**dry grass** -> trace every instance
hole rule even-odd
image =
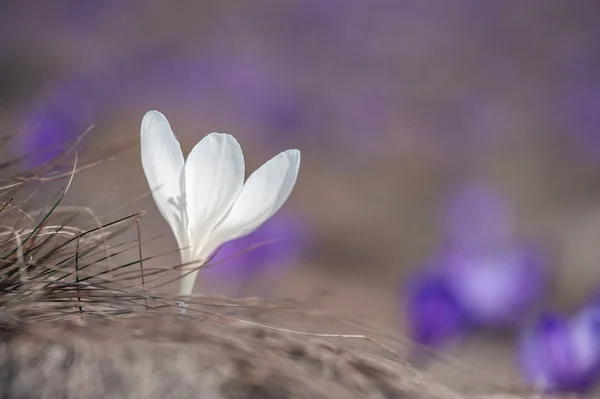
[[[528,399],[548,397],[533,393],[519,393],[513,388],[499,386],[486,393],[460,393],[452,391],[414,369],[406,359],[409,346],[393,333],[384,329],[345,320],[291,303],[241,299],[199,297],[189,300],[187,316],[176,315],[179,297],[156,293],[166,274],[179,267],[145,268],[139,228],[140,213],[108,221],[110,214],[96,215],[88,209],[61,206],[61,201],[77,173],[107,161],[105,152],[86,160],[79,158],[74,144],[59,157],[40,168],[0,180],[0,221],[0,397],[9,399],[24,398],[219,398],[225,399],[262,398],[361,398],[438,399],[465,398]],[[64,179],[65,186],[48,206],[39,211],[26,211],[27,202],[35,192],[35,183]],[[139,260],[126,264],[117,263],[118,255],[131,249],[139,252]],[[117,237],[126,230],[137,228],[138,241],[120,242]],[[0,166],[7,171],[15,162],[8,162]],[[120,147],[108,150],[112,157]]]

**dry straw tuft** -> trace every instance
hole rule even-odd
[[[27,398],[107,398],[302,399],[366,398],[397,399],[535,399],[549,396],[527,393],[509,393],[506,388],[498,388],[496,393],[460,393],[452,391],[412,368],[404,359],[406,347],[398,337],[382,329],[340,319],[293,303],[201,297],[188,301],[187,316],[176,315],[178,297],[155,293],[161,277],[174,268],[145,268],[139,229],[140,213],[107,221],[84,208],[65,207],[60,204],[77,173],[107,161],[127,146],[116,146],[87,159],[80,158],[76,150],[78,140],[56,159],[36,169],[0,180],[0,397],[8,399]],[[24,211],[31,196],[27,191],[39,182],[65,180],[65,187],[43,210]],[[135,262],[117,264],[118,254],[137,249],[139,257]],[[137,229],[138,240],[134,242],[117,241],[119,235],[129,229]],[[8,171],[17,161],[0,164],[1,170]],[[76,223],[81,215],[90,215],[85,223]]]

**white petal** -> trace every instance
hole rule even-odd
[[[195,260],[204,260],[199,258],[199,252],[210,233],[228,212],[242,189],[245,169],[243,154],[239,144],[233,136],[227,134],[211,133],[201,140],[193,149],[188,157],[185,167],[185,177],[188,223],[188,234],[191,252],[190,256]]]
[[[296,150],[288,150],[279,154],[264,164],[249,177],[229,212],[212,233],[202,249],[202,256],[208,256],[222,244],[253,232],[278,211],[288,198],[295,184],[300,164],[300,152]]]
[[[184,160],[179,143],[175,137],[167,120],[163,114],[157,111],[148,111],[143,118],[141,126],[141,158],[144,171],[154,199],[159,210],[170,226],[174,234],[180,248],[187,246],[186,224],[184,187],[183,186]]]

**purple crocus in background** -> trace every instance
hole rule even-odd
[[[211,266],[201,271],[201,279],[205,292],[216,291],[222,294],[238,296],[249,294],[251,284],[259,280],[259,291],[251,293],[261,296],[269,296],[274,290],[274,285],[283,275],[289,266],[300,260],[308,242],[308,228],[300,213],[288,211],[281,211],[253,233],[247,236],[225,244],[209,263]]]
[[[581,311],[570,318],[556,313],[546,313],[540,316],[522,335],[519,344],[519,360],[525,379],[539,389],[549,391],[561,391],[584,392],[588,391],[600,377],[600,301],[596,300],[583,307]]]
[[[406,316],[410,338],[417,343],[432,348],[441,348],[451,341],[461,337],[469,330],[467,315],[458,302],[454,294],[449,288],[445,278],[444,270],[428,268],[418,270],[410,279],[406,287],[405,298]]]
[[[485,252],[458,252],[447,254],[446,267],[446,280],[449,287],[472,322],[485,327],[514,326],[523,320],[529,313],[533,311],[541,299],[544,292],[546,278],[542,266],[542,259],[538,252],[523,245],[517,245],[500,250]]]
[[[589,378],[597,381],[600,377],[600,296],[596,295],[591,300],[587,302],[577,314],[570,321],[572,345],[574,356],[577,366],[583,370],[582,374],[589,374]]]
[[[409,282],[406,300],[408,322],[411,335],[417,342],[436,347],[474,327],[513,327],[525,319],[529,312],[533,311],[543,296],[546,280],[541,252],[516,238],[513,228],[512,213],[507,201],[490,185],[480,181],[460,188],[443,209],[442,217],[444,230],[443,242],[429,261],[428,271],[420,271]]]
[[[29,167],[38,166],[44,164],[60,154],[78,135],[83,133],[86,129],[85,125],[77,115],[77,111],[49,106],[34,111],[26,118],[25,123],[27,130],[20,138],[18,145],[24,155],[31,155],[26,161]]]
[[[492,186],[484,182],[475,182],[460,188],[456,194],[450,198],[449,206],[445,210],[444,216],[446,240],[441,251],[449,288],[454,294],[473,322],[485,326],[509,326],[519,322],[533,309],[543,296],[546,281],[542,253],[532,245],[519,239],[514,230],[513,212],[507,200]]]
[[[110,103],[110,83],[105,81],[100,83],[95,81],[102,80],[100,76],[95,76],[94,80],[90,76],[82,75],[70,78],[64,81],[57,81],[47,87],[45,95],[37,101],[35,106],[26,112],[23,118],[26,131],[19,135],[19,139],[16,143],[20,153],[33,156],[27,159],[28,166],[39,166],[56,156],[74,140],[87,129],[99,120],[101,115]]]

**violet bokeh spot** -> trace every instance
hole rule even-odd
[[[487,327],[511,326],[520,322],[542,299],[546,285],[545,259],[541,250],[517,237],[515,231],[513,210],[508,200],[491,184],[485,181],[477,180],[460,186],[448,200],[442,209],[443,244],[439,250],[437,261],[445,270],[448,286],[460,305],[467,313],[472,322]]]
[[[27,130],[24,134],[18,136],[17,145],[20,153],[24,155],[33,155],[27,159],[27,166],[32,167],[43,164],[59,154],[73,142],[77,137],[85,132],[89,127],[98,122],[100,117],[109,105],[114,105],[111,100],[116,96],[111,91],[111,81],[103,81],[102,76],[97,76],[93,79],[87,74],[70,78],[64,81],[58,81],[48,86],[46,93],[36,104],[33,109],[28,110],[22,119]]]
[[[574,356],[578,365],[585,370],[591,370],[600,378],[600,298],[596,295],[581,308],[579,312],[572,317],[570,323],[570,337],[573,343],[573,348]]]
[[[300,214],[282,210],[266,222],[258,229],[249,235],[225,244],[209,263],[211,266],[201,271],[201,279],[204,286],[210,290],[224,291],[228,294],[236,296],[246,295],[250,284],[257,280],[266,280],[271,286],[265,287],[263,283],[260,291],[255,295],[266,296],[271,294],[275,285],[287,270],[289,266],[301,260],[303,252],[307,247],[309,236],[309,229],[305,222]]]
[[[39,166],[49,161],[59,155],[68,145],[68,141],[73,139],[77,136],[77,132],[82,133],[85,129],[81,121],[68,110],[62,109],[45,108],[38,111],[28,117],[25,123],[28,130],[21,138],[20,145],[25,156],[31,154],[32,157],[27,159],[28,166]]]
[[[445,264],[449,288],[453,293],[472,321],[483,326],[508,326],[517,324],[525,318],[541,302],[546,286],[546,277],[541,255],[535,250],[523,245],[517,245],[495,251],[479,252],[460,251],[446,254]]]
[[[536,321],[522,336],[519,343],[518,352],[519,360],[525,379],[537,388],[546,391],[587,392],[598,379],[598,365],[597,356],[590,357],[588,351],[592,350],[594,354],[598,354],[598,340],[591,340],[587,336],[586,324],[583,320],[571,319],[556,313],[544,313]]]
[[[554,389],[561,385],[573,386],[572,376],[567,374],[572,365],[572,361],[569,355],[567,330],[568,324],[566,317],[556,314],[545,314],[540,316],[533,327],[523,335],[519,347],[519,354],[521,365],[525,378],[531,382],[537,389],[550,390]]]
[[[420,344],[434,348],[439,348],[451,341],[460,337],[470,328],[467,317],[447,283],[446,274],[442,269],[429,269],[419,270],[409,279],[404,296],[406,315],[410,338]]]

